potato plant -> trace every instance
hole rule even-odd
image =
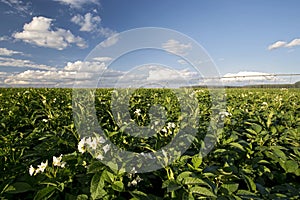
[[[26,88],[0,88],[0,199],[7,199],[129,199],[264,199],[300,199],[300,89],[226,89],[226,95],[219,98],[226,103],[226,110],[219,113],[219,118],[225,125],[218,130],[218,141],[206,157],[199,156],[199,150],[204,145],[203,141],[212,115],[211,107],[212,103],[209,91],[205,89],[195,88],[193,92],[198,102],[199,108],[195,111],[199,120],[197,127],[198,132],[187,151],[170,165],[149,173],[136,173],[134,168],[130,172],[105,165],[100,161],[111,151],[110,145],[102,145],[101,152],[97,157],[89,153],[94,144],[102,143],[102,138],[81,138],[76,129],[72,107],[72,89]],[[112,143],[125,150],[137,152],[155,152],[170,142],[181,128],[180,120],[182,115],[176,95],[170,89],[139,89],[133,93],[128,103],[129,117],[141,127],[151,123],[149,111],[153,105],[161,105],[165,112],[165,124],[153,137],[145,138],[134,137],[126,133],[126,128],[118,125],[111,109],[113,89],[97,89],[94,94],[95,109],[99,125]]]

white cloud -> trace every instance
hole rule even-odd
[[[118,42],[119,38],[119,35],[117,34],[115,34],[113,35],[102,42],[99,44],[103,47],[109,47],[114,45]]]
[[[85,4],[93,4],[100,5],[99,0],[53,0],[55,1],[65,5],[69,5],[70,7],[79,9],[80,8]]]
[[[112,60],[112,58],[110,57],[97,57],[93,58],[94,61],[101,62],[108,62]]]
[[[97,29],[99,30],[97,30],[99,34],[107,38],[113,36],[117,34],[117,32],[109,28],[101,27],[99,28]]]
[[[282,47],[284,47],[288,44],[286,42],[282,41],[278,41],[274,43],[270,45],[269,44],[268,50],[271,50],[276,49]]]
[[[101,18],[98,16],[94,16],[90,13],[86,13],[84,16],[80,15],[79,14],[74,16],[70,21],[80,26],[80,31],[90,32],[92,31],[96,31],[98,27],[98,25],[101,21]]]
[[[281,48],[286,47],[284,48],[289,48],[297,46],[300,46],[300,38],[295,38],[295,39],[289,42],[290,43],[283,41],[278,41],[272,44],[268,47],[268,50],[272,50],[274,49]]]
[[[111,28],[100,27],[101,19],[99,16],[93,16],[93,14],[91,13],[86,13],[84,16],[79,14],[76,15],[71,18],[71,22],[72,22],[80,26],[80,31],[86,32],[90,32],[97,33],[101,36],[105,37],[106,38],[110,37],[116,34],[116,31],[109,29]]]
[[[55,68],[51,71],[39,70],[29,70],[16,74],[6,75],[8,74],[3,74],[3,79],[4,84],[17,87],[27,86],[36,87],[95,87],[95,85],[100,79],[104,81],[105,85],[112,86],[115,81],[125,73],[118,71],[110,69],[106,69],[105,62],[89,62],[77,61],[75,62],[68,62],[63,69],[59,69]],[[1,73],[0,76],[1,79]]]
[[[174,81],[178,83],[189,79],[193,77],[196,74],[187,70],[175,70],[163,68],[154,68],[149,71],[149,75],[147,79],[147,81]]]
[[[179,55],[186,55],[188,52],[187,51],[192,49],[192,47],[190,43],[188,44],[184,44],[179,42],[179,41],[172,39],[171,39],[166,42],[162,44],[162,48],[169,52]]]
[[[68,62],[64,68],[58,69],[56,68],[51,71],[41,70],[43,68],[36,70],[29,70],[16,74],[0,74],[0,79],[2,76],[2,82],[6,85],[17,87],[27,86],[34,87],[96,87],[97,83],[101,87],[117,87],[144,86],[156,84],[157,85],[169,87],[175,87],[190,84],[190,80],[195,79],[197,73],[186,69],[182,70],[171,69],[159,66],[153,65],[142,68],[138,68],[135,70],[123,71],[107,68],[105,62],[101,62],[110,60],[110,57],[98,57],[99,61],[91,62],[75,61],[77,62]],[[24,65],[25,61],[22,62],[18,65]],[[30,61],[26,64],[29,65]]]
[[[276,80],[276,77],[273,75],[268,73],[258,72],[240,71],[242,72],[234,73],[228,73],[224,75],[221,79],[222,82],[234,82],[251,81],[261,81],[272,80]]]
[[[163,66],[157,65],[146,65],[138,67],[128,71],[124,75],[120,76],[116,82],[116,87],[129,87],[133,88],[138,87],[169,87],[174,88],[182,86],[185,86],[198,83],[197,77],[198,73],[194,71],[191,71],[187,69],[174,69]]]
[[[24,14],[30,14],[30,15],[32,14],[30,10],[30,4],[29,2],[25,3],[24,1],[20,0],[1,0],[0,2],[4,3],[14,9],[19,13]]]
[[[0,48],[0,56],[11,56],[16,54],[25,55],[23,53],[18,51],[10,50],[6,48]]]
[[[176,61],[178,62],[178,63],[182,65],[187,65],[188,64],[187,61],[183,60],[184,59],[180,59]]]
[[[0,57],[0,66],[9,67],[20,67],[22,68],[27,67],[36,69],[49,70],[55,70],[55,68],[45,65],[41,64],[37,64],[29,60],[17,59],[4,57]]]
[[[49,71],[31,70],[27,70],[27,71],[14,75],[7,77],[4,81],[5,84],[15,86],[35,86],[40,87],[38,86],[49,87],[53,86],[51,87],[57,86],[61,81],[65,84],[69,82],[70,82],[70,80],[75,78],[76,73],[75,72],[55,71]]]
[[[0,41],[8,41],[10,38],[11,37],[5,36],[1,36],[0,39]]]
[[[68,62],[66,66],[65,65],[64,70],[69,71],[76,71],[85,72],[98,73],[102,73],[106,68],[106,66],[104,62],[89,62],[78,61],[74,62]]]
[[[291,47],[300,46],[300,39],[297,38],[291,41],[291,42],[286,45],[286,47]]]
[[[48,18],[40,16],[38,17],[34,17],[30,23],[24,25],[22,32],[18,32],[13,34],[14,39],[19,39],[25,42],[39,46],[44,47],[52,48],[62,50],[66,48],[72,44],[76,44],[79,48],[86,48],[86,43],[81,37],[77,37],[72,34],[70,30],[66,30],[61,28],[56,28],[52,29],[52,23],[53,19]]]

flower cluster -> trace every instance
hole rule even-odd
[[[98,144],[103,144],[107,141],[101,136],[99,138],[95,137],[82,138],[78,144],[78,151],[83,154],[84,153],[86,152],[87,148],[88,147],[89,147],[93,150],[96,150],[98,146]],[[103,146],[102,149],[105,155],[109,150],[110,150],[111,146],[110,144],[107,144]],[[104,158],[103,154],[99,151],[97,149],[97,153],[95,157],[98,159],[103,160]]]
[[[82,138],[78,144],[78,151],[83,154],[84,153],[86,152],[86,148],[89,147],[94,150],[98,149],[97,148],[98,143],[102,144],[106,142],[106,140],[101,136],[100,138],[92,137],[85,138],[87,137]],[[107,152],[103,149],[105,152],[105,153]]]
[[[232,116],[232,114],[228,112],[224,111],[220,112],[219,114],[223,120],[224,117],[226,117]]]
[[[176,126],[176,124],[172,122],[168,122],[167,127],[167,129],[172,129],[173,127],[173,130]]]
[[[128,182],[128,187],[132,186],[136,186],[137,184],[143,180],[143,179],[139,177],[140,176],[136,174],[137,172],[134,166],[131,171],[127,176],[128,178],[133,179],[131,182]]]
[[[35,175],[41,172],[42,174],[48,165],[48,160],[46,160],[45,164],[43,161],[40,165],[39,164],[37,169],[36,169],[31,165],[29,169],[29,173],[32,177],[33,173]]]
[[[136,109],[134,112],[135,115],[140,116],[141,114],[141,109]]]
[[[53,165],[56,166],[63,168],[65,167],[66,163],[65,161],[62,161],[62,157],[63,155],[62,154],[58,157],[53,156]]]
[[[30,176],[34,175],[34,176],[39,173],[43,173],[47,167],[48,165],[48,160],[45,161],[47,162],[43,162],[35,168],[31,165],[30,164],[29,172]],[[58,157],[53,156],[53,166],[55,166],[59,167],[64,168],[66,164],[66,162],[62,161],[63,154],[62,156],[62,154]]]
[[[173,122],[168,122],[167,126],[162,129],[161,131],[165,133],[168,133],[168,131],[176,128],[176,124]]]

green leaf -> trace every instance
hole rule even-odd
[[[297,162],[293,160],[289,160],[284,163],[285,169],[286,172],[289,173],[295,173],[298,168],[299,167]]]
[[[239,196],[243,197],[243,199],[250,198],[248,199],[252,198],[256,198],[257,199],[256,197],[258,196],[254,193],[247,190],[238,190],[236,194]]]
[[[216,195],[210,190],[204,187],[196,186],[192,187],[190,190],[190,192],[193,193],[206,196],[209,197],[216,197]]]
[[[247,185],[249,189],[250,190],[252,191],[256,191],[256,186],[253,180],[251,179],[253,178],[248,177],[250,176],[244,175],[244,179],[247,184]]]
[[[238,189],[239,185],[238,183],[226,183],[221,186],[221,187],[225,188],[229,193],[233,193],[234,192]]]
[[[47,186],[49,187],[46,187],[38,191],[34,198],[34,200],[38,200],[47,199],[51,197],[55,191],[56,187],[52,186]]]
[[[260,164],[269,164],[271,163],[265,160],[261,160],[257,162]]]
[[[247,129],[245,130],[254,135],[257,135],[257,132],[254,130],[251,129]]]
[[[181,173],[177,176],[176,180],[179,182],[181,182],[184,178],[188,177],[193,174],[193,173],[189,171],[185,171]]]
[[[258,135],[262,130],[262,126],[258,124],[253,123],[251,126],[251,127]]]
[[[112,189],[116,191],[121,192],[124,190],[124,186],[123,182],[119,181],[117,181],[112,184]]]
[[[88,166],[87,173],[94,173],[102,171],[104,168],[103,164],[99,161],[94,161]]]
[[[138,199],[146,199],[147,196],[148,195],[143,192],[139,191],[135,190],[137,191],[129,191],[130,194],[134,197]]]
[[[272,118],[274,114],[274,113],[271,109],[271,111],[268,116],[266,126],[267,124],[268,129],[269,128],[272,122]]]
[[[193,177],[185,177],[183,180],[183,184],[186,185],[205,185],[210,187],[210,185],[206,182],[201,179]]]
[[[91,183],[90,191],[91,195],[91,196],[93,199],[97,199],[101,198],[106,195],[106,191],[103,189],[104,185],[104,180],[101,179],[101,175],[100,173],[96,173],[93,177]]]
[[[168,192],[172,192],[176,190],[182,188],[180,187],[183,187],[178,184],[177,183],[175,180],[167,180],[163,182],[162,187],[163,188],[167,188],[167,192],[170,193]]]
[[[30,186],[28,183],[22,182],[17,182],[12,184],[3,192],[14,194],[26,192],[32,190],[31,184]]]
[[[243,151],[245,151],[244,147],[240,144],[235,142],[231,143],[230,144],[230,145],[239,149]]]
[[[108,182],[109,183],[113,183],[115,175],[114,177],[114,174],[106,170],[105,169],[102,173],[101,178],[102,180]]]
[[[192,161],[194,168],[198,168],[201,164],[202,162],[202,158],[197,154],[192,157]]]
[[[297,176],[300,176],[300,168],[298,168],[295,172],[296,177]]]
[[[274,154],[280,158],[285,161],[286,160],[286,156],[284,152],[281,150],[280,151],[280,147],[274,146],[272,148]]]
[[[76,200],[88,200],[88,196],[85,194],[81,194],[77,196]]]

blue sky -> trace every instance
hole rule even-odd
[[[111,59],[103,58],[97,63],[83,63],[86,56],[101,42],[107,38],[131,29],[145,27],[159,27],[175,30],[192,38],[204,48],[216,65],[221,76],[284,73],[300,73],[300,11],[300,1],[294,0],[194,0],[187,1],[169,0],[160,1],[138,0],[22,0],[0,0],[0,13],[1,17],[0,36],[0,86],[46,86],[53,87],[72,86],[72,80],[79,69],[85,68],[85,79],[91,78],[96,69],[105,68]],[[132,59],[129,55],[127,61],[123,62],[124,70],[119,61],[114,64],[119,64],[118,68],[107,72],[124,75],[130,64],[137,65],[129,60]],[[165,73],[153,66],[151,74],[163,78],[159,73]],[[149,61],[137,53],[135,61],[140,57],[141,61]],[[189,69],[183,69],[177,73],[184,73],[188,76],[195,77],[185,72]],[[170,45],[181,45],[170,38]],[[163,58],[154,56],[156,63]],[[149,51],[149,57],[157,54]],[[174,79],[179,78],[174,75]]]

